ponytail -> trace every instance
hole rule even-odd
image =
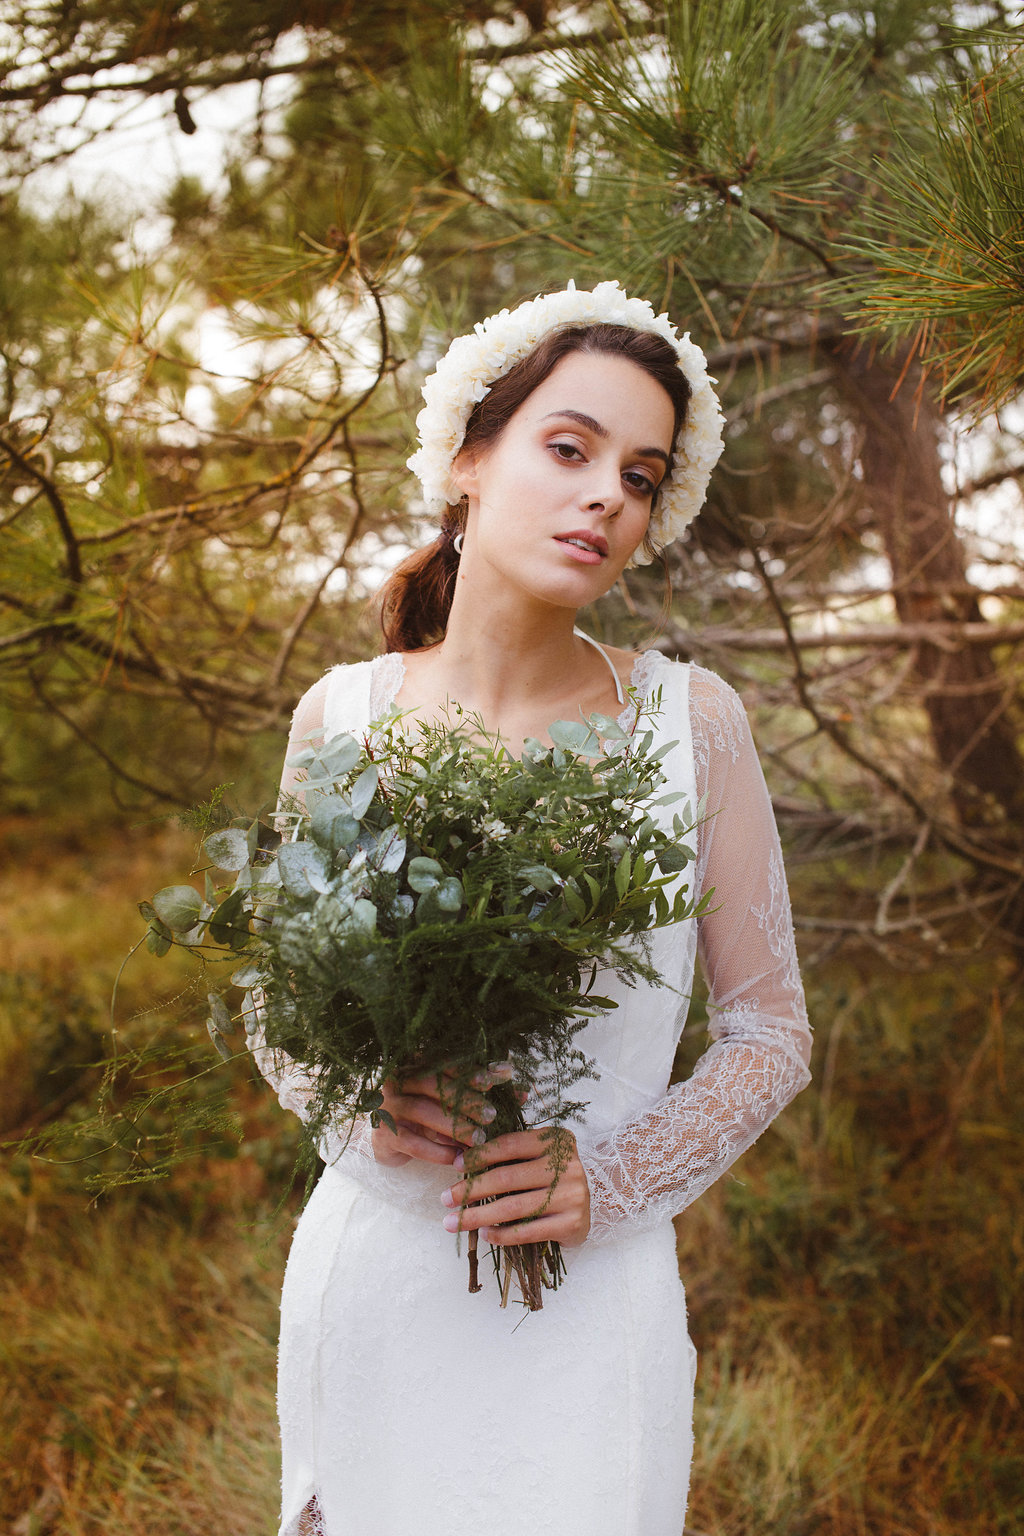
[[[440,534],[427,546],[413,553],[398,566],[383,587],[380,602],[380,619],[386,650],[390,652],[402,652],[419,649],[439,642],[444,636],[452,603],[459,566],[459,554],[454,546],[454,539],[460,531],[459,515],[465,515],[462,508],[450,508],[445,511]]]

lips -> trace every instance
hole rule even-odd
[[[584,560],[588,563],[596,563],[607,556],[609,551],[607,541],[603,536],[588,529],[578,529],[555,536],[556,541],[562,544],[569,550],[573,551],[576,558]]]

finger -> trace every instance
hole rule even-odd
[[[435,1099],[402,1095],[394,1097],[389,1111],[396,1121],[400,1120],[456,1140],[467,1149],[481,1144],[487,1133],[477,1124],[465,1118],[454,1120]]]
[[[485,1091],[494,1085],[511,1081],[515,1074],[514,1064],[509,1061],[491,1062],[486,1068],[473,1073],[467,1080],[464,1076],[464,1071],[453,1064],[442,1069],[443,1076],[453,1082],[466,1081],[472,1086]]]
[[[454,1207],[524,1190],[543,1190],[552,1187],[551,1167],[543,1159],[524,1162],[510,1163],[470,1176],[443,1192],[441,1201]]]
[[[528,1191],[503,1197],[480,1204],[471,1204],[459,1210],[454,1210],[444,1218],[443,1225],[449,1231],[470,1231],[539,1219],[543,1216],[558,1213],[552,1210],[554,1200],[550,1189]]]
[[[403,1079],[397,1086],[396,1095],[402,1098],[416,1097],[430,1099],[438,1103],[449,1115],[457,1111],[460,1116],[479,1125],[491,1124],[496,1117],[495,1106],[481,1093],[469,1088],[463,1090],[461,1097],[448,1086],[452,1080],[434,1075]]]
[[[539,1242],[554,1241],[567,1246],[575,1246],[582,1242],[587,1233],[577,1230],[577,1225],[564,1214],[558,1214],[506,1227],[480,1227],[480,1236],[493,1247]]]
[[[550,1163],[555,1150],[550,1131],[529,1131],[506,1133],[465,1154],[466,1172],[473,1172],[499,1163],[542,1159]]]
[[[417,1129],[404,1122],[400,1122],[393,1143],[395,1150],[423,1161],[449,1167],[455,1157],[455,1145],[446,1146],[432,1140]]]

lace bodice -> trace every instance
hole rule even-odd
[[[641,1029],[650,1028],[653,1078],[629,1061],[619,1071],[625,1097],[615,1100],[616,1073],[602,1074],[605,1115],[589,1119],[577,1138],[591,1193],[591,1243],[603,1243],[631,1231],[648,1230],[685,1209],[733,1163],[809,1079],[810,1035],[800,981],[780,846],[768,793],[739,697],[719,677],[701,668],[689,667],[683,694],[689,721],[667,721],[666,732],[686,738],[689,753],[678,752],[676,774],[689,775],[704,812],[698,835],[696,890],[714,889],[714,902],[697,924],[697,945],[710,996],[709,1045],[688,1081],[668,1087],[668,1076],[682,1021],[675,997],[666,1005],[653,990]],[[328,1162],[340,1158],[347,1173],[412,1211],[437,1184],[437,1169],[415,1163],[388,1170],[374,1162],[368,1123],[357,1123],[348,1140],[329,1139],[320,1147]],[[285,1106],[305,1116],[310,1083],[296,1065],[265,1049],[258,1031],[251,1041],[259,1064]],[[346,724],[330,718],[331,681],[338,669],[313,686],[296,709],[288,755],[326,724],[333,734]],[[382,715],[398,693],[405,672],[401,657],[388,655],[371,664],[368,719]],[[634,666],[633,686],[642,698],[665,675],[679,681],[680,666],[648,651]],[[664,930],[655,938],[685,953],[687,936]],[[632,1102],[632,1110],[616,1116],[613,1105]],[[294,788],[294,777],[287,772],[283,788]],[[633,716],[631,707],[622,712],[625,726]],[[685,964],[671,971],[685,978]]]

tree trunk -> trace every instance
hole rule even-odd
[[[902,622],[981,622],[978,596],[969,590],[964,553],[955,528],[950,501],[942,482],[939,453],[941,421],[935,402],[912,370],[897,388],[898,374],[867,349],[844,343],[832,355],[838,384],[856,411],[864,432],[861,456],[865,493],[885,542],[898,615]],[[1017,702],[1013,679],[1002,676],[989,650],[979,646],[921,644],[916,648],[915,663],[937,757],[949,777],[952,798],[961,823],[976,829],[987,828],[1012,844],[1019,842],[1024,818],[1024,761],[1016,743],[1013,716]]]

